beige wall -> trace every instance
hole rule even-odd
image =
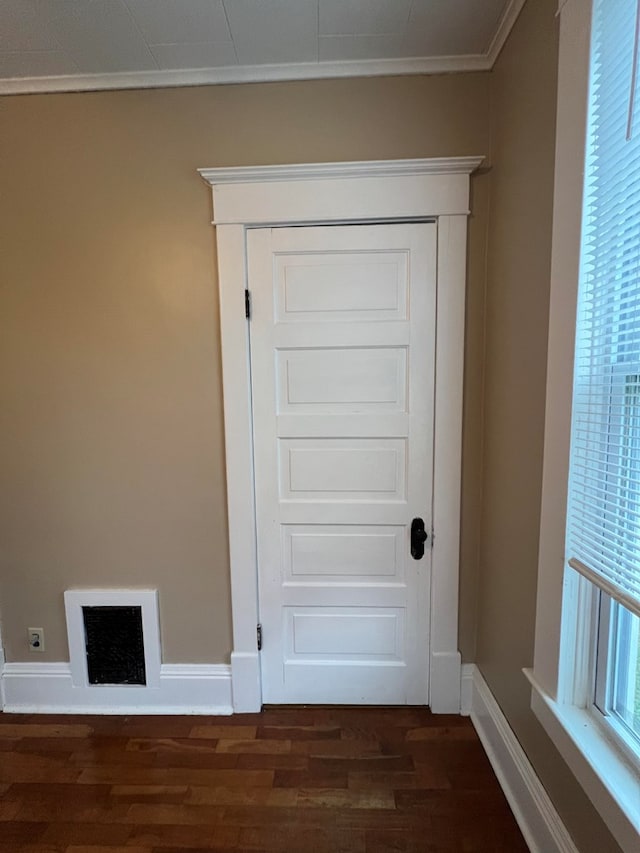
[[[491,122],[492,150],[487,279],[484,397],[482,509],[478,610],[477,663],[581,850],[611,853],[619,849],[530,710],[530,690],[521,668],[532,665],[534,632],[545,396],[555,132],[558,33],[555,15],[557,0],[528,1],[491,75]]]
[[[227,660],[231,645],[218,316],[209,190],[194,171],[201,166],[487,154],[488,150],[488,74],[12,97],[0,102],[2,217],[0,224],[0,419],[0,609],[7,660],[34,660],[26,648],[26,627],[44,627],[48,652],[37,660],[68,660],[62,593],[71,586],[153,586],[160,594],[164,662],[214,662]],[[460,640],[465,659],[473,659],[480,464],[480,396],[487,178],[474,180],[474,211],[471,219],[467,391],[465,407],[465,494]]]

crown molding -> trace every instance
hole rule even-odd
[[[178,87],[339,78],[438,74],[445,73],[487,71],[491,67],[487,54],[472,55],[331,62],[279,64],[248,66],[227,66],[215,68],[176,70],[165,70],[43,77],[8,78],[0,79],[0,95],[112,90],[117,89],[170,88]]]
[[[487,52],[486,56],[490,69],[494,65],[526,1],[527,0],[511,0],[505,8],[492,41]]]
[[[484,160],[483,156],[367,161],[254,166],[202,168],[197,170],[203,179],[212,186],[254,183],[358,178],[405,177],[416,177],[425,175],[460,174],[471,174]]]

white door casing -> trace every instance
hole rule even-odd
[[[254,229],[247,233],[248,283],[252,301],[250,326],[260,621],[262,625],[262,696],[267,703],[428,704],[428,677],[430,546],[419,561],[410,557],[410,519],[421,516],[430,531],[431,513],[436,247],[436,223]]]
[[[257,650],[258,594],[253,448],[248,324],[244,312],[244,290],[247,285],[246,251],[248,229],[259,226],[437,220],[437,266],[433,513],[435,540],[431,561],[429,699],[432,712],[455,713],[460,710],[460,657],[457,647],[461,448],[466,242],[470,174],[482,163],[481,156],[417,160],[202,169],[198,171],[212,188],[218,259],[220,306],[233,632],[233,648],[231,656],[233,702],[235,712],[259,710],[262,703],[260,656]]]

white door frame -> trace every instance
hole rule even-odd
[[[469,175],[481,164],[483,157],[200,169],[200,175],[212,186],[217,245],[220,306],[233,637],[231,663],[234,712],[253,712],[261,708],[260,660],[257,649],[258,597],[249,330],[245,315],[244,291],[247,286],[246,255],[246,229],[259,226],[346,223],[365,223],[436,219],[438,227],[433,510],[434,540],[431,583],[430,708],[437,713],[460,712],[460,655],[458,651],[458,600],[464,327],[467,217],[469,213]]]

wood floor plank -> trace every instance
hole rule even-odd
[[[2,823],[2,842],[7,845],[13,845],[13,850],[18,849],[20,845],[27,844],[34,844],[38,841],[42,840],[43,835],[48,825],[37,822],[15,822],[9,821]]]
[[[19,801],[12,801],[5,799],[0,800],[0,822],[15,820],[14,819],[19,810],[21,805]],[[2,836],[1,826],[0,829],[0,840]]]
[[[361,809],[395,809],[395,800],[393,792],[387,788],[383,787],[377,789],[362,790],[338,789],[319,789],[307,788],[298,791],[296,805],[311,807]]]
[[[209,755],[214,753],[217,743],[217,738],[206,739],[182,738],[129,738],[126,743],[126,750],[136,752],[168,753],[172,754]],[[226,730],[226,737],[235,737],[237,728],[230,728]]]
[[[312,850],[316,853],[365,853],[364,838],[361,834],[340,832],[333,827],[321,827],[321,828],[286,826],[279,826],[267,828],[261,827],[251,827],[243,829],[240,834],[239,845],[251,850],[274,851],[296,851],[300,853],[305,850]]]
[[[154,852],[159,851],[166,853],[170,850],[175,851],[212,850],[237,851],[239,841],[240,831],[238,827],[217,825],[213,827],[205,825],[163,824],[146,825],[140,824],[132,827],[128,842],[132,845],[149,846]]]
[[[124,765],[99,765],[83,769],[78,778],[80,784],[108,783],[113,785],[122,784],[140,784],[169,785],[193,784],[206,786],[225,785],[258,787],[264,785],[271,787],[273,782],[273,770],[250,770],[246,771],[230,770],[217,770],[168,767],[155,768],[131,767]]]
[[[45,830],[40,840],[45,844],[59,844],[66,847],[72,844],[100,844],[108,846],[125,846],[130,833],[130,827],[124,824],[108,823],[99,823],[64,821],[53,821],[48,824],[44,824]]]
[[[406,741],[434,741],[445,742],[449,740],[456,740],[475,741],[476,737],[475,731],[466,727],[456,726],[425,726],[407,730]]]
[[[275,808],[259,805],[253,806],[240,805],[225,807],[220,818],[221,825],[228,825],[240,827],[254,826],[269,827],[285,825],[321,828],[329,823],[333,824],[332,818],[337,810],[325,809],[317,807],[307,807],[300,805]]]
[[[86,804],[106,803],[111,790],[110,785],[79,785],[72,783],[38,782],[16,782],[9,787],[3,798],[4,801],[13,801],[35,803],[47,803],[54,804],[72,802],[76,804]]]
[[[151,848],[138,846],[120,845],[115,846],[111,845],[74,845],[67,846],[65,853],[151,853]]]
[[[89,805],[85,803],[72,801],[58,802],[53,806],[50,802],[28,801],[22,803],[15,819],[17,821],[56,822],[106,824],[125,823],[129,806],[125,804],[102,803]]]
[[[291,740],[242,740],[220,739],[217,743],[216,751],[220,753],[241,753],[245,754],[249,753],[256,754],[287,754],[291,752]]]
[[[69,763],[79,768],[92,767],[97,763],[104,764],[131,765],[142,767],[152,767],[155,763],[155,757],[152,753],[127,751],[109,746],[83,748],[70,754]]]
[[[294,789],[274,788],[263,788],[193,787],[185,799],[186,804],[201,805],[205,804],[214,805],[239,805],[246,806],[257,805],[273,807],[292,807],[297,805],[298,790]]]
[[[79,773],[79,769],[66,765],[64,755],[53,758],[43,755],[22,754],[9,752],[2,754],[2,760],[0,764],[0,783],[27,782],[72,782],[77,780]]]
[[[446,773],[439,769],[421,769],[420,771],[374,772],[365,772],[357,771],[348,773],[348,785],[350,789],[359,790],[376,789],[382,787],[395,791],[406,789],[420,789],[424,790],[443,789],[451,789],[451,784]]]
[[[57,845],[37,843],[26,843],[17,845],[13,842],[9,842],[5,843],[4,839],[0,838],[0,853],[14,853],[18,850],[22,853],[66,853],[67,849],[67,845]]]
[[[13,751],[20,752],[27,752],[36,754],[43,753],[47,754],[54,753],[65,753],[69,755],[77,751],[85,750],[92,745],[96,745],[100,739],[93,736],[85,737],[60,736],[55,738],[39,737],[34,737],[15,739]]]
[[[218,753],[211,751],[207,753],[192,753],[169,754],[165,752],[160,752],[156,754],[154,765],[159,768],[168,768],[181,769],[188,768],[196,770],[227,770],[240,769],[241,753]],[[272,769],[272,765],[268,764],[251,767],[247,766],[241,769]]]
[[[375,754],[381,754],[380,742],[371,736],[366,740],[308,740],[292,742],[291,749],[292,753],[316,756],[321,755],[335,757],[347,756],[351,757]]]
[[[120,803],[133,803],[144,802],[178,804],[183,803],[191,791],[188,785],[176,786],[142,785],[116,785],[109,788],[111,798]]]
[[[7,737],[25,738],[34,737],[40,738],[75,737],[87,738],[93,733],[92,727],[86,724],[76,725],[32,723],[28,723],[23,725],[19,723],[8,723],[0,722],[0,736]]]
[[[340,769],[324,768],[313,770],[307,768],[303,770],[288,770],[284,769],[276,770],[274,776],[274,788],[291,788],[302,787],[344,789],[348,787],[348,779],[346,771]]]
[[[232,738],[240,740],[247,740],[256,738],[257,726],[242,726],[238,725],[233,727],[220,725],[197,725],[192,728],[189,734],[189,738],[196,739],[207,739]]]
[[[136,803],[129,806],[126,817],[127,823],[197,825],[212,826],[218,822],[222,816],[224,810],[218,806],[206,805],[185,805]]]
[[[369,830],[365,834],[365,853],[441,853],[441,851],[456,851],[456,853],[462,853],[462,848],[453,847],[448,845],[444,846],[431,838],[424,832],[421,837],[411,837],[401,830],[379,830],[375,832]]]
[[[314,772],[319,772],[331,770],[345,772],[372,772],[381,771],[385,772],[398,771],[412,771],[416,770],[412,756],[399,754],[382,755],[378,753],[369,753],[357,757],[345,756],[309,756],[309,769]]]
[[[256,736],[261,739],[274,740],[322,740],[326,739],[333,740],[341,740],[341,730],[339,726],[333,725],[318,725],[314,726],[304,725],[299,726],[262,726],[258,727]]]

